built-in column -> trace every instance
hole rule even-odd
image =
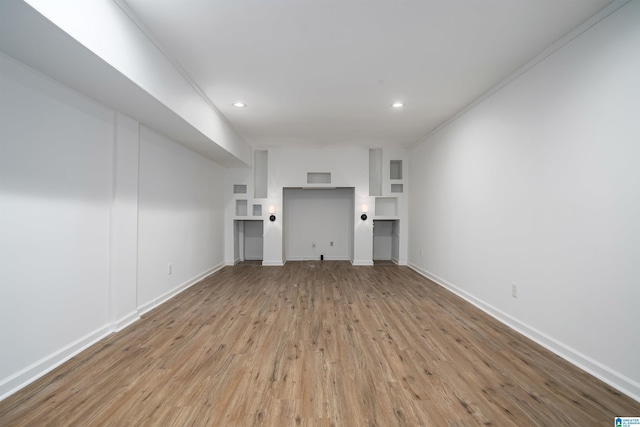
[[[115,130],[113,174],[113,201],[111,211],[110,238],[110,270],[109,321],[114,330],[121,329],[139,318],[136,301],[137,289],[138,184],[139,170],[139,122],[117,112],[115,122]]]

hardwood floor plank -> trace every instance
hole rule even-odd
[[[615,415],[640,415],[640,405],[407,268],[390,265],[355,267],[346,262],[294,262],[281,267],[261,267],[251,264],[225,268],[149,313],[133,325],[105,339],[0,403],[0,426],[113,425],[212,426],[471,426],[610,425]]]

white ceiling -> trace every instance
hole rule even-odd
[[[182,69],[245,139],[255,147],[293,145],[356,144],[376,147],[407,146],[419,141],[439,124],[456,113],[611,2],[605,0],[272,0],[126,0],[128,7],[147,32]],[[392,109],[390,104],[398,99],[406,104],[403,109]],[[231,105],[241,100],[249,106],[240,110]]]

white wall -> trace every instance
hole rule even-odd
[[[140,312],[158,304],[223,265],[223,167],[141,126],[134,120],[94,102],[0,53],[0,231],[0,399],[37,378],[104,336],[136,320]],[[173,275],[167,276],[167,262],[173,262]]]
[[[44,360],[51,364],[57,364],[80,345],[108,333],[110,212],[113,182],[112,169],[115,116],[113,112],[45,78],[0,53],[0,202],[0,397],[26,381],[40,369]]]
[[[324,260],[352,260],[354,217],[354,189],[338,188],[340,189],[324,190],[284,189],[283,229],[286,260],[301,260],[320,259],[320,255],[324,255]]]
[[[223,264],[224,240],[223,228],[224,224],[223,191],[224,169],[215,163],[146,128],[141,126],[140,140],[139,223],[138,282],[137,301],[140,311],[146,311],[188,284],[213,272]],[[168,264],[172,264],[172,271],[169,275]]]
[[[640,264],[640,169],[637,164],[640,154],[640,112],[638,108],[640,65],[640,2],[631,2],[465,113],[410,152],[410,265],[552,349],[636,398],[640,399],[640,322],[638,315]],[[512,283],[518,286],[518,299],[511,297]]]

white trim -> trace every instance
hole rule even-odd
[[[355,261],[351,261],[353,266],[373,266],[374,264],[375,263],[371,260],[353,260]]]
[[[144,304],[138,308],[139,315],[142,315],[157,307],[193,285],[210,276],[225,266],[224,261],[197,276],[184,282],[173,289],[155,298],[149,302]]]
[[[265,261],[263,260],[262,262],[262,266],[284,266],[284,262],[280,261]]]
[[[167,301],[184,290],[210,276],[224,267],[226,263],[221,263],[159,297],[142,307],[113,322],[108,324],[34,363],[12,375],[0,381],[0,401],[6,398],[54,369],[97,342],[108,336],[113,332],[117,332],[129,326],[139,319],[141,315]]]
[[[140,319],[139,311],[135,310],[123,317],[111,323],[111,328],[113,332],[118,332]]]
[[[126,2],[121,0],[114,0],[114,2],[136,26],[144,35],[172,65],[175,69],[209,106],[213,110],[217,113],[221,120],[235,132],[238,133],[237,129],[232,124],[220,111],[217,107],[195,81],[191,77],[177,60],[169,52],[159,40],[137,16]]]
[[[53,370],[97,342],[109,335],[112,331],[109,325],[105,325],[64,347],[37,361],[23,369],[0,381],[0,401],[8,397],[19,390]]]
[[[632,0],[614,0],[613,2],[547,48],[510,75],[492,87],[441,123],[427,133],[427,135],[421,138],[415,143],[410,145],[407,149],[412,149],[424,142],[475,107],[483,102],[540,63],[560,49],[571,42],[575,39],[631,1]]]
[[[317,258],[306,257],[304,256],[292,256],[294,257],[289,257],[288,256],[287,261],[320,261],[319,255]],[[350,261],[350,257],[346,256],[328,256],[324,255],[324,261]]]
[[[507,326],[542,346],[581,369],[606,383],[640,403],[640,383],[635,381],[546,334],[522,322],[508,314],[479,299],[441,278],[419,267],[412,263],[408,263],[410,268],[439,285],[467,301]]]

